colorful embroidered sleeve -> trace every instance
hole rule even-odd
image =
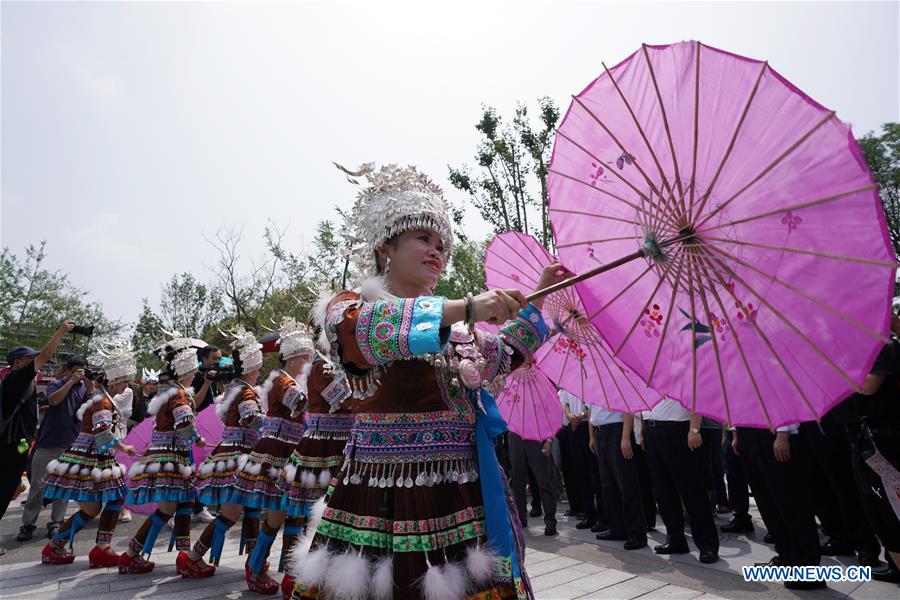
[[[186,393],[180,391],[170,400],[175,430],[179,433],[181,438],[189,443],[199,439],[199,435],[194,424],[195,414],[190,398]]]
[[[512,349],[516,353],[512,358],[511,368],[515,369],[523,362],[531,358],[536,350],[540,347],[549,335],[549,330],[539,310],[530,303],[526,309],[520,309],[516,318],[509,321],[497,332],[497,336],[503,344]]]
[[[444,297],[423,296],[415,298],[391,298],[368,302],[339,301],[333,304],[327,323],[332,325],[342,361],[361,369],[442,350],[449,339],[449,327],[442,327]]]
[[[302,391],[299,386],[295,384],[290,384],[285,390],[282,397],[282,404],[291,410],[292,415],[298,414],[304,410],[306,403],[306,396]]]
[[[252,389],[246,389],[240,392],[240,397],[235,400],[238,404],[239,421],[241,425],[249,427],[258,426],[261,418],[261,408],[255,393]]]

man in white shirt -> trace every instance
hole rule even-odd
[[[813,508],[813,500],[808,478],[808,458],[806,448],[798,436],[799,424],[793,424],[777,428],[774,434],[769,429],[738,427],[734,434],[733,448],[740,458],[754,494],[754,498],[769,531],[773,535],[777,555],[769,563],[785,566],[815,566],[820,564],[821,552]],[[783,584],[790,589],[811,589],[827,587],[825,581],[787,581]]]
[[[596,539],[623,541],[625,550],[634,550],[647,546],[646,523],[637,468],[634,458],[632,429],[634,422],[634,415],[617,412],[612,412],[597,406],[591,406],[589,425],[591,435],[589,448],[597,457],[603,496],[603,503],[608,529],[597,534]]]
[[[660,513],[666,527],[667,543],[655,547],[654,552],[661,554],[682,554],[690,552],[684,530],[684,516],[682,510],[682,500],[690,518],[693,540],[700,552],[700,562],[713,563],[718,561],[719,538],[703,485],[702,474],[703,464],[701,455],[694,451],[702,445],[700,431],[701,419],[700,415],[691,415],[687,409],[669,398],[664,398],[652,410],[643,412],[643,437],[650,467],[652,482]]]
[[[583,517],[576,524],[577,529],[596,528],[602,521],[602,501],[600,497],[602,493],[596,463],[596,459],[589,449],[589,410],[582,400],[565,390],[559,389],[559,397],[563,405],[567,423],[564,428],[565,433],[564,437],[569,449],[563,459],[568,461],[569,475],[566,479],[567,494],[572,510]]]

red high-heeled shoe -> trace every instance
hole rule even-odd
[[[253,576],[248,565],[245,565],[245,577],[249,590],[256,593],[268,595],[272,595],[278,593],[280,586],[278,582],[272,579],[262,580],[253,577]],[[267,572],[269,566],[267,562],[260,574],[261,575]]]
[[[201,559],[192,562],[187,552],[181,551],[178,555],[176,561],[177,572],[184,578],[207,578],[212,576],[216,570],[215,566],[208,564],[203,564]]]
[[[119,557],[118,562],[118,569],[120,574],[142,574],[152,572],[156,563],[152,562],[139,557],[133,557],[123,552]]]
[[[119,556],[109,547],[102,549],[98,546],[95,546],[91,551],[89,555],[89,569],[100,568],[117,567],[119,563]]]
[[[295,586],[295,582],[294,578],[289,575],[285,574],[281,584],[281,588],[284,600],[291,600]]]
[[[66,552],[62,553],[57,552],[55,547],[50,542],[43,547],[41,554],[41,563],[46,564],[63,565],[72,563],[75,557],[73,553]]]

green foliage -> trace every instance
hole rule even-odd
[[[887,123],[882,126],[881,136],[871,132],[858,140],[866,161],[876,181],[880,187],[880,193],[887,220],[888,228],[895,254],[900,258],[900,123]]]
[[[448,165],[450,182],[456,188],[467,193],[480,216],[491,225],[496,233],[513,230],[534,234],[548,249],[552,244],[547,205],[548,198],[546,178],[555,127],[561,114],[553,101],[546,97],[538,100],[539,112],[537,130],[533,125],[526,106],[521,104],[517,106],[512,123],[507,126],[494,108],[485,106],[481,119],[475,126],[481,137],[475,153],[476,171],[465,165],[457,168]],[[453,217],[460,231],[465,213],[464,207],[453,207]],[[536,184],[539,192],[530,191]],[[459,237],[465,240],[465,234],[460,232]]]
[[[462,239],[455,245],[450,266],[445,272],[435,287],[435,294],[449,298],[456,299],[463,298],[469,291],[476,295],[486,289],[484,267],[485,250],[487,242],[476,242],[466,239]]]
[[[87,298],[88,292],[77,287],[70,282],[67,274],[60,271],[52,271],[46,268],[46,240],[36,246],[32,245],[25,249],[24,260],[8,248],[3,248],[0,255],[0,344],[5,350],[20,345],[29,345],[39,348],[45,344],[62,321],[69,319],[81,325],[93,325],[95,329],[90,346],[85,338],[78,336],[67,336],[60,345],[59,354],[81,353],[90,354],[99,344],[109,341],[122,332],[124,324],[106,317],[100,304]]]

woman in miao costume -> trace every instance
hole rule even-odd
[[[530,357],[547,336],[538,301],[527,305],[521,292],[500,289],[457,301],[435,296],[431,292],[449,258],[452,235],[446,203],[439,188],[412,167],[387,166],[377,171],[367,164],[355,176],[365,175],[368,182],[348,216],[367,271],[378,275],[356,291],[343,291],[330,300],[324,325],[336,371],[340,368],[353,390],[354,423],[342,466],[329,490],[311,514],[308,533],[293,554],[291,574],[296,580],[294,598],[512,598],[532,595],[523,564],[524,544],[494,451],[493,438],[506,428],[492,397],[481,388]],[[550,265],[539,278],[541,288],[568,275],[558,265]],[[476,321],[505,324],[496,335],[473,330]]]
[[[189,560],[185,551],[190,548],[190,520],[196,493],[193,483],[192,446],[206,444],[195,428],[195,408],[192,390],[189,386],[198,368],[197,353],[190,340],[173,333],[174,338],[167,343],[159,353],[165,364],[165,371],[169,379],[168,387],[161,389],[148,405],[146,413],[154,418],[154,426],[150,444],[141,459],[132,466],[129,472],[131,482],[128,500],[130,504],[158,503],[157,510],[143,523],[129,543],[128,549],[120,556],[119,569],[120,574],[138,574],[153,571],[154,563],[148,560],[162,527],[175,515],[174,525],[175,541],[179,553],[176,559],[177,572],[185,578],[210,577],[215,570]]]
[[[298,537],[302,532],[314,504],[323,496],[344,459],[343,453],[354,419],[351,409],[351,395],[349,386],[342,370],[335,371],[330,360],[319,359],[313,363],[305,384],[300,387],[305,390],[305,416],[306,428],[302,439],[291,455],[279,480],[279,485],[284,491],[285,510],[288,518],[282,549],[281,570]],[[285,575],[281,585],[285,598],[290,598],[295,583],[290,575]],[[319,342],[327,348],[327,341],[320,338]]]
[[[305,395],[301,390],[310,371],[316,353],[309,329],[291,317],[285,317],[279,329],[278,351],[281,367],[272,371],[263,385],[260,396],[266,415],[260,438],[254,447],[242,469],[237,472],[231,502],[242,504],[245,510],[266,510],[266,519],[261,525],[259,536],[248,558],[246,576],[249,589],[257,593],[272,594],[279,592],[279,584],[268,575],[268,555],[277,534],[285,520],[283,493],[278,486],[278,480],[289,457],[303,436]],[[294,523],[289,523],[285,531],[285,536],[293,532]]]
[[[118,343],[103,353],[102,376],[95,382],[96,392],[78,408],[76,417],[81,423],[80,433],[69,449],[47,465],[47,484],[44,494],[46,500],[66,499],[78,501],[80,510],[71,516],[42,550],[42,564],[68,564],[74,560],[74,554],[65,550],[66,542],[71,550],[76,533],[95,517],[100,515],[95,547],[89,553],[89,568],[113,567],[118,564],[119,557],[110,546],[124,498],[128,491],[125,470],[118,462],[114,453],[116,448],[134,454],[134,447],[121,443],[125,433],[125,418],[119,411],[112,397],[122,392],[137,371],[132,353],[123,343]]]
[[[261,346],[253,334],[239,326],[232,334],[232,356],[237,377],[214,402],[217,416],[224,425],[221,441],[200,467],[196,479],[199,501],[206,505],[220,505],[220,514],[205,529],[188,553],[189,559],[204,566],[203,556],[209,551],[211,560],[216,565],[220,560],[227,531],[244,515],[239,550],[241,555],[246,547],[249,554],[255,544],[259,528],[259,509],[245,508],[238,500],[234,500],[236,477],[243,469],[260,437],[260,429],[264,415],[260,398],[261,389],[255,387],[263,361]]]

